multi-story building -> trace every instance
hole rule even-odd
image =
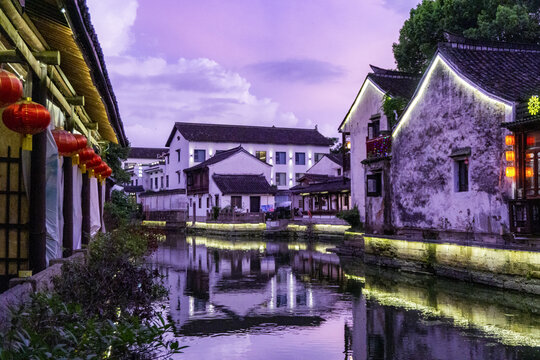
[[[165,180],[161,180],[163,176],[163,166],[165,162],[163,158],[168,150],[165,148],[154,148],[132,147],[124,164],[123,163],[124,169],[130,173],[131,177],[129,184],[130,187],[137,187],[142,186],[143,190],[156,190],[166,188],[166,184]]]
[[[203,124],[176,122],[165,145],[170,149],[166,159],[166,171],[165,176],[169,178],[169,189],[186,188],[186,178],[183,171],[205,161],[221,151],[227,150],[240,146],[258,159],[272,166],[270,176],[270,185],[276,185],[278,190],[285,190],[295,185],[297,181],[308,169],[329,152],[329,147],[333,144],[330,140],[318,132],[317,128],[305,129],[233,125]]]

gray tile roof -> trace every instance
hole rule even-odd
[[[368,78],[381,88],[383,91],[393,97],[399,97],[407,99],[410,99],[413,95],[420,80],[420,76],[418,75],[392,70],[384,69],[371,65],[373,72],[368,74]]]
[[[158,159],[158,156],[169,151],[168,150],[167,148],[156,148],[136,147],[131,147],[127,158],[155,159]]]
[[[319,133],[317,129],[311,129],[289,128],[254,126],[234,125],[208,124],[176,122],[174,127],[165,146],[169,146],[177,130],[189,141],[212,142],[218,142],[242,144],[249,143],[293,145],[312,145],[329,146],[333,143],[327,138]]]
[[[209,165],[215,164],[228,158],[240,152],[243,152],[256,159],[257,160],[263,162],[251,154],[247,151],[241,146],[237,146],[237,147],[230,149],[222,151],[217,151],[215,155],[204,161],[198,164],[183,170],[186,172],[207,167]],[[262,163],[267,164],[269,167],[270,165],[264,162]]]
[[[292,193],[296,194],[307,193],[335,192],[350,191],[351,187],[350,179],[345,177],[328,177],[327,180],[307,185],[299,185],[295,186],[290,189]]]
[[[224,195],[233,194],[274,194],[276,191],[276,187],[271,186],[263,175],[224,175],[214,174],[212,177],[216,185]]]
[[[502,99],[512,102],[520,102],[528,100],[530,96],[540,94],[540,46],[494,42],[487,42],[468,40],[451,35],[447,35],[448,42],[439,44],[438,51],[443,58],[447,60],[467,79],[486,91]]]

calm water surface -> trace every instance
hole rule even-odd
[[[375,268],[326,252],[334,244],[321,242],[311,243],[287,240],[275,241],[240,239],[235,240],[170,234],[152,258],[154,266],[164,275],[170,290],[168,313],[176,328],[176,335],[182,344],[189,346],[177,359],[355,359],[540,359],[540,297],[502,291],[481,286]]]

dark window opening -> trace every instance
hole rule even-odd
[[[305,165],[305,153],[297,153],[299,152],[295,153],[295,164],[298,165]]]
[[[468,190],[468,159],[464,159],[462,160],[458,160],[456,161],[457,165],[457,191],[460,192],[467,192]]]
[[[194,150],[194,161],[197,162],[201,162],[205,161],[205,154],[206,154],[205,150],[200,150]]]
[[[242,197],[240,196],[231,196],[231,206],[232,208],[236,208],[241,209],[242,207]]]
[[[367,175],[367,196],[372,197],[377,197],[381,196],[381,190],[382,186],[381,181],[381,173],[377,173],[375,174]]]
[[[368,137],[369,139],[373,139],[379,137],[380,133],[380,120],[376,119],[378,120],[372,120],[371,123],[368,124]]]
[[[276,164],[286,164],[286,152],[276,152]]]
[[[180,162],[181,156],[181,150],[179,149],[176,150],[177,154],[177,161]]]
[[[202,208],[202,197],[199,197],[198,200],[198,207],[201,208]]]

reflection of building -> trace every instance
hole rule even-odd
[[[305,250],[295,250],[301,246],[285,243],[241,242],[211,239],[203,237],[189,237],[187,241],[180,239],[168,239],[165,247],[161,246],[153,256],[153,262],[167,278],[167,282],[170,287],[170,315],[178,326],[180,332],[186,335],[217,333],[250,328],[265,323],[273,323],[285,325],[310,326],[318,324],[322,319],[320,314],[332,306],[335,299],[327,289],[301,281],[310,278],[338,281],[344,275],[339,267],[339,258],[334,254],[324,254],[304,246]]]

